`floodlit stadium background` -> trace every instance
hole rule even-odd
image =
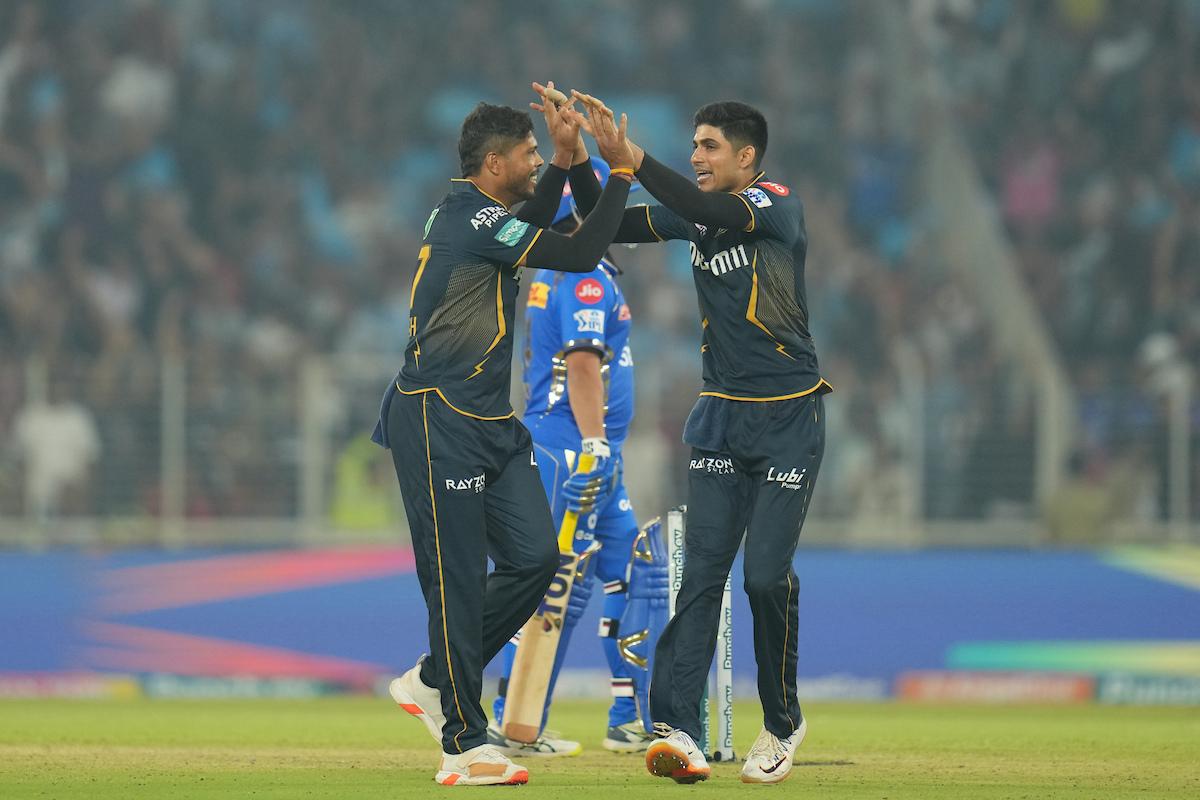
[[[707,100],[740,99],[762,108],[770,123],[767,173],[801,195],[808,215],[808,301],[822,370],[830,381],[828,447],[798,561],[812,655],[800,664],[808,678],[882,681],[861,693],[894,693],[906,669],[1070,669],[1072,675],[1200,680],[1200,391],[1200,2],[917,0],[908,3],[826,0],[487,2],[8,1],[0,5],[0,526],[1,670],[10,676],[92,672],[287,675],[338,680],[404,664],[419,641],[396,643],[386,626],[422,625],[403,514],[389,458],[366,438],[406,340],[408,291],[423,220],[457,171],[457,127],[478,99],[524,106],[532,79],[589,90],[631,117],[631,135],[659,158],[688,174],[692,111]],[[614,248],[633,315],[638,414],[625,453],[629,492],[643,521],[683,501],[686,455],[679,432],[699,386],[698,321],[687,257],[675,247]],[[1049,656],[986,650],[998,641],[1053,649]],[[865,657],[883,638],[894,637],[887,664]],[[299,610],[326,623],[286,634]],[[179,656],[234,646],[227,660]],[[589,643],[579,667],[598,667],[600,650]],[[514,366],[514,405],[522,405],[519,363]]]

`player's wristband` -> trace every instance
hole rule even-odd
[[[585,454],[589,454],[594,456],[607,458],[611,456],[611,452],[608,440],[601,437],[582,438],[581,452]]]
[[[634,169],[627,167],[619,167],[611,170],[610,173],[610,177],[615,176],[621,177],[631,183],[634,181]]]

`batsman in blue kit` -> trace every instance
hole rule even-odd
[[[622,448],[634,411],[634,364],[628,341],[633,317],[616,280],[621,271],[607,253],[592,272],[572,274],[539,269],[530,283],[527,305],[524,365],[527,404],[523,420],[532,435],[540,473],[557,527],[568,509],[579,512],[573,548],[580,554],[597,542],[585,574],[573,586],[547,695],[543,727],[570,636],[598,582],[604,591],[599,634],[612,676],[612,700],[603,747],[620,753],[644,750],[652,738],[645,727],[635,694],[635,685],[647,687],[646,672],[622,657],[620,645],[621,622],[627,603],[630,559],[638,525],[622,480]],[[579,743],[543,735],[528,745],[506,739],[495,724],[489,728],[489,738],[515,755],[574,755],[582,751]],[[502,719],[518,638],[504,648],[504,674],[493,711],[497,723]],[[579,223],[568,187],[555,220],[555,229],[567,233]],[[593,171],[604,184],[610,169],[602,159],[592,158]],[[595,468],[585,472],[576,467],[580,452],[595,456]]]

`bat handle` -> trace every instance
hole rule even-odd
[[[566,510],[558,534],[558,547],[560,553],[573,553],[573,543],[578,521],[578,511]],[[577,472],[590,472],[595,466],[595,456],[590,453],[581,453],[578,458],[577,465]]]

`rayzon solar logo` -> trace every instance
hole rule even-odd
[[[454,491],[461,491],[473,489],[477,493],[481,493],[485,487],[485,475],[480,475],[462,479],[455,479],[449,478],[445,479],[446,489]]]
[[[731,458],[721,458],[703,457],[690,460],[689,468],[715,474],[732,474],[734,470]]]

